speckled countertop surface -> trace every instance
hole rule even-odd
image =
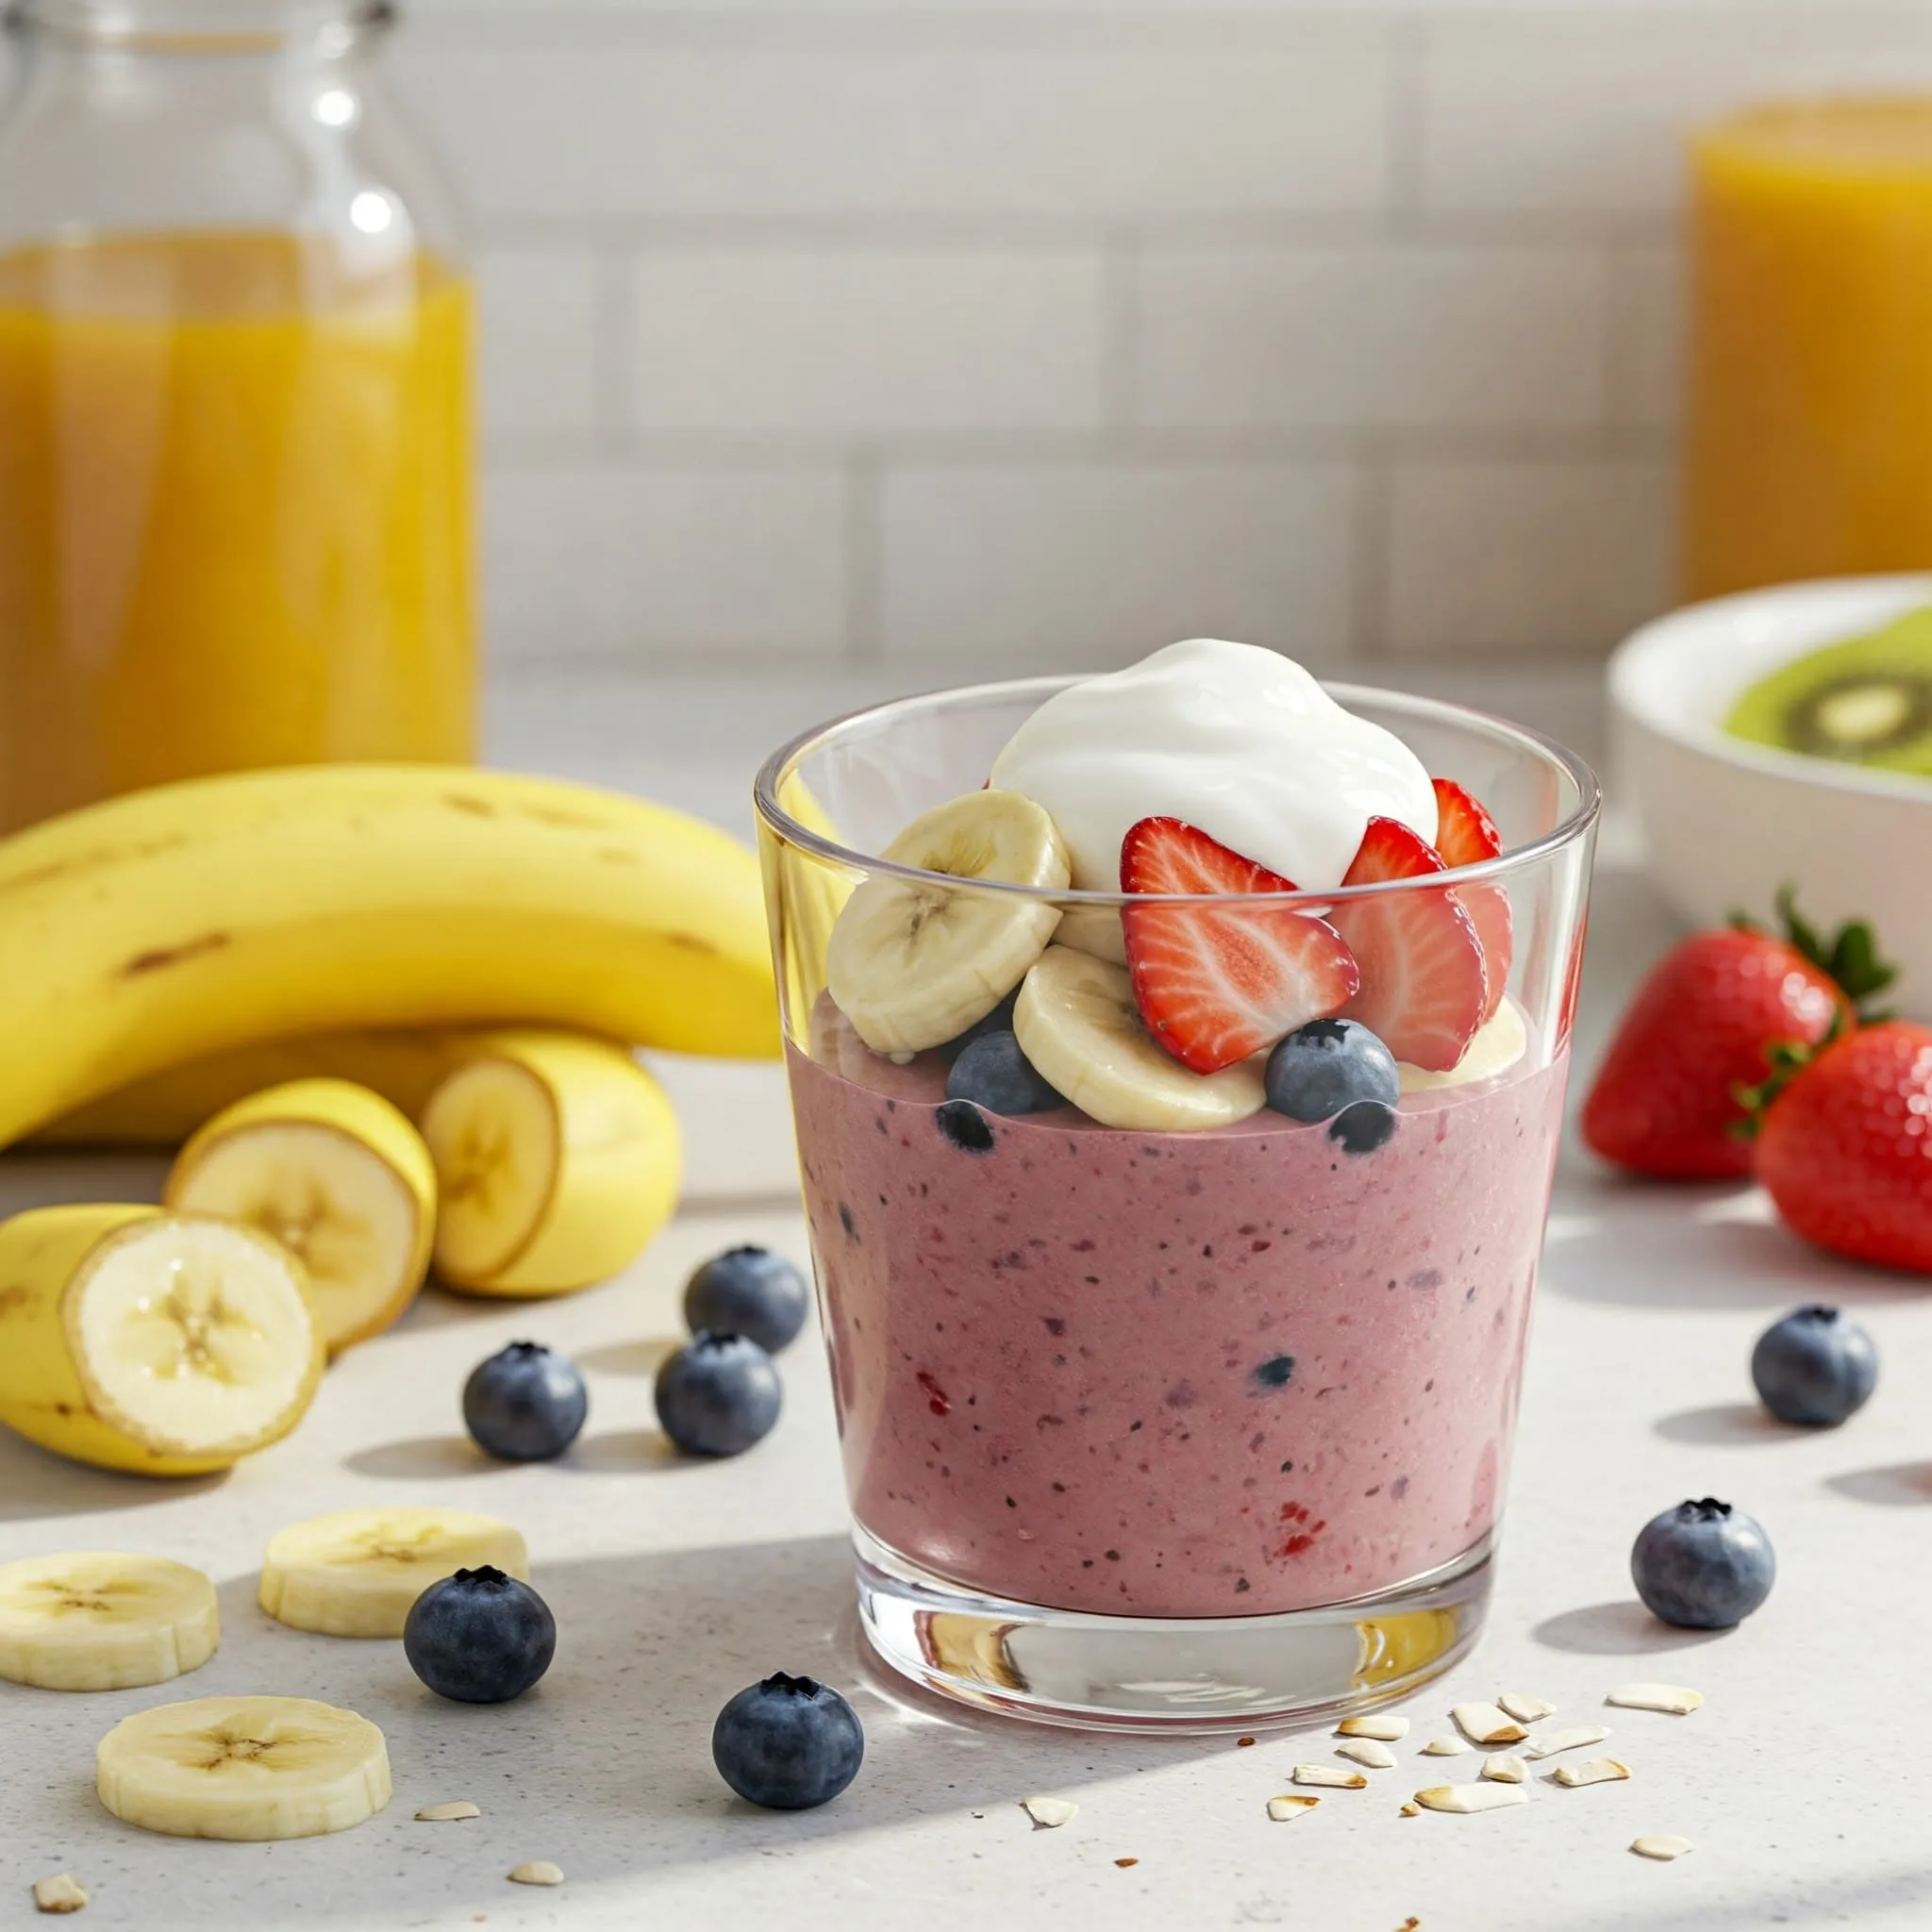
[[[1918,1641],[1932,1596],[1932,1299],[1907,1285],[1838,1267],[1788,1241],[1749,1189],[1661,1193],[1612,1184],[1573,1160],[1558,1178],[1495,1616],[1474,1658],[1415,1702],[1398,1766],[1295,1824],[1270,1824],[1263,1807],[1299,1758],[1329,1757],[1324,1739],[1264,1733],[1257,1745],[1092,1738],[960,1714],[885,1680],[858,1644],[827,1384],[809,1337],[786,1358],[787,1413],[771,1441],[736,1463],[698,1467],[672,1459],[652,1424],[649,1380],[689,1266],[731,1240],[760,1239],[803,1257],[777,1070],[683,1068],[675,1076],[693,1149],[694,1201],[629,1277],[569,1301],[522,1311],[427,1293],[395,1334],[343,1359],[295,1437],[221,1479],[166,1487],[102,1475],[0,1439],[0,1555],[110,1546],[165,1552],[207,1568],[221,1587],[224,1647],[205,1670],[175,1685],[84,1698],[0,1686],[0,1926],[34,1923],[30,1881],[70,1868],[93,1892],[81,1927],[680,1927],[717,1924],[864,1928],[1301,1926],[1327,1932],[1593,1932],[1932,1924],[1932,1847],[1918,1774],[1932,1730],[1932,1686]],[[560,1630],[558,1662],[537,1692],[502,1709],[449,1706],[419,1688],[394,1643],[345,1643],[281,1629],[254,1607],[254,1568],[273,1528],[328,1507],[436,1498],[487,1509],[521,1525]],[[92,1795],[92,1745],[123,1713],[180,1696],[267,1689],[353,1705],[388,1733],[397,1793],[385,1814],[346,1835],[261,1847],[167,1840],[121,1826]],[[846,693],[772,691],[756,720],[693,691],[582,704],[554,679],[498,686],[496,756],[639,786],[741,824],[741,786],[758,750]],[[835,1806],[799,1817],[759,1814],[731,1799],[708,1766],[709,1723],[726,1695],[774,1667],[814,1673],[850,1690],[868,1726],[865,1771]],[[1400,1800],[1478,1761],[1416,1759],[1455,1702],[1508,1690],[1544,1696],[1571,1722],[1606,1721],[1630,1782],[1566,1791],[1538,1781],[1525,1807],[1481,1817],[1398,1816]],[[1764,1521],[1782,1573],[1767,1608],[1736,1634],[1699,1640],[1652,1624],[1630,1598],[1624,1555],[1641,1522],[1686,1494],[1726,1495]],[[1815,1298],[1857,1306],[1882,1350],[1879,1393],[1845,1430],[1798,1437],[1757,1418],[1744,1366],[1754,1334],[1779,1308]],[[587,1435],[560,1466],[487,1466],[461,1438],[456,1392],[471,1362],[525,1332],[575,1353],[593,1390]],[[1670,932],[1613,844],[1595,906],[1579,1066],[1586,1070],[1620,995]],[[158,1162],[15,1158],[0,1163],[0,1206],[155,1191]],[[1605,1691],[1634,1676],[1691,1684],[1709,1700],[1691,1719],[1598,1710]],[[1018,1802],[1040,1791],[1078,1801],[1071,1825],[1036,1832]],[[1636,1833],[1681,1833],[1699,1849],[1670,1866],[1629,1855]],[[507,1883],[509,1867],[534,1857],[558,1862],[566,1884],[539,1892]],[[414,1824],[419,1805],[467,1797],[484,1815],[461,1824]]]

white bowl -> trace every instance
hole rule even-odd
[[[1730,737],[1721,726],[1735,699],[1760,676],[1823,644],[1871,631],[1908,609],[1932,603],[1932,574],[1830,580],[1776,587],[1689,607],[1641,628],[1619,646],[1608,670],[1618,795],[1634,805],[1643,828],[1650,875],[1680,916],[1696,927],[1722,923],[1736,909],[1771,921],[1774,894],[1788,881],[1798,888],[1801,909],[1820,924],[1863,915],[1874,924],[1882,952],[1903,969],[1886,1001],[1918,1016],[1932,1016],[1932,781],[1766,748]]]

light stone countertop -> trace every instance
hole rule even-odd
[[[1752,1190],[1626,1188],[1568,1158],[1557,1182],[1495,1613],[1475,1657],[1413,1701],[1399,1766],[1293,1824],[1270,1824],[1263,1807],[1299,1760],[1331,1756],[1321,1734],[1265,1733],[1257,1746],[1078,1735],[961,1713],[903,1689],[866,1661],[857,1637],[828,1388],[810,1336],[785,1357],[788,1409],[773,1439],[743,1459],[702,1467],[672,1458],[652,1424],[650,1380],[690,1266],[729,1241],[761,1239],[805,1258],[776,1068],[674,1069],[692,1154],[693,1201],[634,1271],[594,1292],[524,1309],[426,1293],[394,1334],[342,1359],[295,1436],[221,1479],[162,1486],[81,1469],[0,1438],[0,1557],[86,1546],[156,1550],[203,1566],[221,1586],[224,1647],[204,1670],[174,1685],[87,1697],[0,1687],[0,1927],[31,1923],[30,1881],[70,1868],[93,1892],[84,1928],[665,1927],[722,1924],[961,1932],[1106,1923],[1117,1932],[1257,1925],[1421,1932],[1729,1932],[1772,1925],[1932,1924],[1932,1840],[1922,1795],[1932,1692],[1919,1641],[1932,1599],[1932,1424],[1917,1391],[1932,1382],[1932,1299],[1907,1283],[1832,1264],[1784,1237]],[[536,1692],[499,1709],[444,1704],[418,1686],[394,1644],[337,1641],[281,1629],[253,1607],[256,1564],[274,1528],[325,1508],[417,1499],[480,1507],[520,1524],[560,1631],[557,1664]],[[308,1694],[356,1707],[388,1733],[397,1796],[379,1818],[339,1837],[257,1847],[164,1840],[119,1825],[92,1795],[92,1743],[125,1712],[181,1697],[246,1690]],[[765,686],[758,696],[591,676],[595,695],[528,674],[497,685],[492,756],[645,789],[742,827],[747,774],[772,741],[866,690]],[[819,1674],[852,1693],[868,1728],[866,1767],[844,1797],[814,1814],[760,1814],[730,1798],[708,1764],[710,1721],[732,1691],[777,1668]],[[1480,1758],[1418,1759],[1453,1703],[1507,1690],[1547,1697],[1567,1723],[1606,1722],[1632,1780],[1569,1791],[1536,1781],[1527,1806],[1484,1817],[1398,1816],[1418,1786],[1474,1775]],[[1765,1522],[1782,1566],[1770,1604],[1741,1630],[1713,1639],[1666,1631],[1637,1608],[1624,1569],[1630,1538],[1657,1509],[1705,1492],[1730,1498]],[[1799,1436],[1758,1418],[1744,1365],[1757,1330],[1785,1307],[1822,1298],[1856,1307],[1882,1352],[1878,1395],[1844,1430]],[[587,1436],[560,1466],[486,1465],[461,1437],[457,1390],[475,1360],[525,1333],[575,1354],[593,1391]],[[1622,995],[1671,930],[1613,841],[1597,887],[1578,1059],[1586,1071]],[[158,1161],[13,1157],[0,1164],[0,1207],[156,1191]],[[1474,701],[1560,724],[1595,749],[1576,691],[1491,680]],[[1691,1684],[1709,1701],[1690,1719],[1599,1709],[1604,1691],[1636,1676]],[[1036,1832],[1018,1801],[1042,1791],[1079,1801],[1070,1826]],[[1681,1833],[1698,1850],[1668,1866],[1628,1853],[1638,1833]],[[508,1885],[509,1867],[538,1857],[563,1867],[559,1890]],[[483,1807],[470,1823],[416,1824],[417,1807],[462,1797]]]

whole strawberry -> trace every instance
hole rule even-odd
[[[1856,1259],[1891,1268],[1932,1274],[1932,1028],[1893,1019],[1848,1033],[1819,1051],[1768,1101],[1756,1143],[1757,1172],[1788,1226],[1808,1241]]]
[[[1684,941],[1651,972],[1621,1023],[1582,1110],[1581,1128],[1586,1144],[1605,1159],[1647,1174],[1671,1178],[1720,1178],[1747,1175],[1755,1165],[1752,1142],[1740,1136],[1747,1115],[1736,1091],[1764,1082],[1774,1069],[1768,1049],[1781,1041],[1813,1045],[1852,1016],[1857,1003],[1889,985],[1894,971],[1878,960],[1869,926],[1852,923],[1827,942],[1797,914],[1789,891],[1777,902],[1788,930],[1783,938],[1742,922]]]

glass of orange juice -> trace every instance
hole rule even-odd
[[[475,737],[470,285],[441,190],[383,88],[373,58],[391,14],[387,7],[333,0],[29,0],[18,9],[23,75],[0,138],[0,831],[138,786],[237,768],[344,759],[467,760]]]

